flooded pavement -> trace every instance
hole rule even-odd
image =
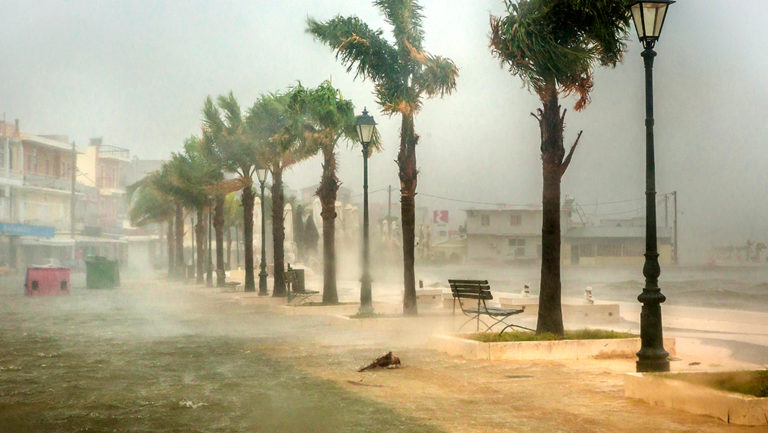
[[[306,312],[315,307],[277,314],[264,307],[266,299],[163,280],[126,283],[120,290],[96,291],[74,288],[71,296],[52,298],[26,298],[20,290],[0,289],[0,432],[478,432],[648,432],[750,432],[756,430],[731,426],[712,418],[655,407],[623,397],[623,372],[634,371],[634,359],[549,362],[511,361],[468,361],[425,349],[431,319],[424,318],[408,329],[363,328],[351,321]],[[403,360],[403,368],[357,373],[357,368],[391,349]],[[704,360],[680,355],[679,363]]]
[[[393,431],[434,432],[439,429],[418,422],[381,404],[360,397],[327,380],[319,379],[265,354],[258,349],[258,344],[275,340],[280,334],[266,317],[259,319],[230,305],[227,311],[209,315],[204,305],[195,301],[184,289],[153,291],[150,284],[109,291],[73,290],[72,296],[56,298],[25,298],[19,291],[3,290],[0,310],[0,432],[330,432]],[[238,316],[248,314],[247,326]]]

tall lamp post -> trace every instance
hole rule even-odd
[[[267,296],[267,282],[266,261],[265,238],[265,212],[264,197],[265,183],[267,175],[267,168],[258,168],[256,172],[260,185],[260,189],[261,193],[260,197],[261,217],[261,254],[259,278],[259,289],[258,296]]]
[[[371,313],[374,311],[372,303],[370,267],[369,230],[368,195],[368,159],[370,155],[370,146],[376,123],[372,116],[369,115],[365,107],[361,116],[357,116],[357,132],[362,145],[363,165],[363,240],[362,255],[363,267],[361,281],[360,308],[360,313]]]
[[[640,322],[641,334],[641,350],[637,352],[636,371],[641,372],[649,372],[670,371],[668,353],[663,346],[663,338],[661,304],[666,300],[658,285],[660,270],[657,245],[654,139],[653,130],[654,123],[653,110],[653,88],[652,71],[654,58],[656,54],[653,48],[660,35],[668,7],[674,0],[656,0],[654,1],[631,1],[629,5],[638,37],[644,48],[642,55],[645,67],[646,106],[646,250],[643,271],[645,278],[645,286],[637,301],[642,303]]]

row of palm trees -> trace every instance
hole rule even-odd
[[[252,187],[256,168],[267,167],[273,176],[272,195],[274,258],[274,296],[285,295],[283,268],[283,171],[311,155],[322,153],[322,178],[317,192],[322,204],[324,259],[323,303],[337,303],[334,242],[335,200],[340,181],[336,176],[336,144],[343,139],[357,142],[352,102],[343,99],[338,91],[327,81],[313,90],[298,85],[286,92],[264,95],[243,114],[232,93],[204,103],[202,137],[188,139],[182,154],[174,154],[171,160],[136,186],[145,204],[136,200],[131,216],[135,223],[167,221],[171,239],[171,219],[176,220],[176,264],[183,262],[179,241],[184,229],[178,225],[185,207],[200,212],[213,200],[217,235],[217,281],[223,284],[223,270],[219,256],[223,193],[241,189],[245,248],[246,290],[254,291],[252,225],[254,194]],[[505,0],[506,15],[490,19],[490,48],[493,55],[541,99],[542,107],[532,114],[540,126],[543,187],[542,257],[540,302],[537,332],[563,333],[560,299],[560,184],[581,135],[581,131],[567,154],[563,144],[565,110],[560,107],[560,98],[576,94],[575,110],[582,110],[588,105],[595,65],[614,66],[622,59],[630,16],[624,0]],[[416,0],[373,0],[392,29],[392,39],[385,38],[381,29],[373,29],[357,17],[338,16],[322,22],[308,17],[306,32],[335,51],[336,58],[357,76],[371,80],[377,102],[384,114],[400,116],[401,124],[397,163],[400,182],[404,270],[404,314],[417,314],[414,265],[415,201],[418,174],[416,151],[419,137],[415,130],[415,115],[422,109],[422,99],[449,94],[455,90],[459,70],[451,59],[428,53],[423,47],[424,34],[422,8]]]
[[[185,210],[196,213],[195,235],[197,256],[196,267],[197,282],[203,282],[204,266],[205,211],[213,210],[213,227],[216,234],[216,282],[219,287],[225,283],[223,244],[230,225],[224,223],[232,219],[234,192],[241,191],[240,201],[242,208],[245,273],[245,291],[255,291],[253,240],[254,177],[257,169],[267,169],[272,175],[271,195],[274,277],[273,296],[285,296],[284,253],[284,196],[283,173],[293,165],[318,153],[323,156],[323,170],[318,194],[322,205],[324,248],[324,303],[333,304],[339,302],[336,287],[334,229],[336,196],[339,186],[336,170],[336,148],[341,139],[357,142],[356,123],[353,104],[342,97],[340,91],[326,81],[315,88],[306,88],[299,84],[286,91],[262,95],[249,109],[243,111],[232,93],[214,98],[207,97],[203,104],[201,136],[187,138],[182,152],[176,153],[156,171],[129,187],[131,202],[130,219],[136,227],[152,223],[166,223],[168,228],[169,274],[181,277],[184,273],[183,240]]]

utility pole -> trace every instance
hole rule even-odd
[[[678,219],[677,196],[677,191],[672,191],[673,199],[674,215],[673,224],[674,238],[673,261],[676,266],[678,263],[678,252],[679,248],[678,241]]]
[[[668,205],[669,193],[665,193],[664,195],[664,199],[665,219],[665,223],[664,227],[667,228],[669,227],[668,222]]]
[[[388,236],[388,240],[391,240],[392,236],[391,235],[391,194],[392,190],[391,185],[388,185],[388,205],[387,224]]]
[[[76,145],[75,141],[72,141],[72,159],[71,182],[71,187],[70,210],[70,230],[71,238],[74,239],[75,237],[75,216],[76,194],[76,183],[77,161]]]

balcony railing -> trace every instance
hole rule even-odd
[[[104,145],[102,144],[99,148],[99,155],[103,157],[110,157],[124,159],[130,159],[130,153],[129,149],[124,148],[110,145]]]
[[[30,174],[24,174],[24,184],[26,185],[45,188],[68,191],[71,191],[71,179],[64,177],[58,177]]]

